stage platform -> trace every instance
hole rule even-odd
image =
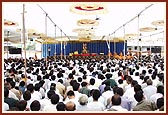
[[[85,54],[74,54],[71,56],[83,56],[81,57],[88,56],[97,56],[99,54],[95,53],[87,53]]]

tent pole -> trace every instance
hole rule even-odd
[[[25,61],[25,65],[24,63],[25,67],[25,76],[27,77],[26,71],[27,67],[27,63],[26,54],[26,43],[25,30],[25,4],[23,4],[23,10],[22,17],[23,25],[23,29],[22,34],[24,42],[24,47]]]
[[[63,51],[62,46],[62,30],[60,30],[61,32],[61,59],[62,61],[62,56],[63,54],[62,49]]]
[[[138,57],[137,62],[138,66],[139,64],[139,55],[140,51],[139,44],[139,19],[140,13],[137,18],[138,18],[138,28],[137,26],[138,32],[138,44],[137,48],[138,52],[137,50],[138,54],[137,52],[137,59]]]
[[[55,55],[54,56],[55,58],[54,58],[56,62],[56,43],[55,44]],[[55,29],[55,41],[56,39],[56,25],[54,25]]]
[[[125,62],[125,50],[126,52],[125,45],[125,25],[123,25],[124,38],[124,53],[123,51],[124,55],[124,64]]]
[[[45,33],[47,37],[47,18],[48,14],[46,14],[45,17]],[[46,68],[47,66],[47,52],[48,54],[47,42],[46,43]]]

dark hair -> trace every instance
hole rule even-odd
[[[92,94],[93,100],[99,101],[98,100],[101,95],[100,91],[96,89],[94,89]]]
[[[21,81],[19,85],[19,86],[23,86],[21,87],[25,86],[25,82],[23,81]]]
[[[5,87],[4,88],[4,97],[7,98],[9,94],[9,89]]]
[[[156,104],[158,109],[160,109],[163,105],[164,107],[164,98],[162,97],[160,98],[158,98]]]
[[[112,100],[112,105],[120,105],[121,103],[121,98],[118,94],[114,94],[112,97],[111,102]]]
[[[112,74],[109,74],[109,73],[105,75],[107,79],[110,79],[112,76]]]
[[[27,90],[28,90],[32,93],[34,91],[34,87],[33,84],[29,84],[28,86],[27,84]]]
[[[90,85],[94,85],[95,84],[95,80],[96,79],[92,78],[90,80]]]
[[[133,79],[132,78],[131,76],[127,76],[126,81],[129,81],[127,82],[131,83]]]
[[[56,93],[55,92],[54,90],[50,90],[47,92],[47,96],[50,100],[51,98],[51,96]]]
[[[160,85],[157,87],[157,93],[160,93],[164,95],[164,86]]]
[[[35,100],[30,104],[30,107],[31,111],[39,111],[41,107],[41,105],[39,101]]]
[[[65,111],[66,107],[64,103],[62,102],[58,102],[58,104],[56,106],[57,111]]]
[[[144,82],[148,81],[146,80],[149,79],[149,76],[145,76],[144,78]]]
[[[118,87],[116,90],[116,94],[121,95],[119,96],[123,96],[124,91],[123,90],[122,88]]]
[[[63,77],[63,76],[62,72],[58,72],[60,73],[57,73],[57,77],[59,78]]]
[[[75,80],[71,80],[70,83],[71,87],[72,86],[76,83],[78,82]]]
[[[10,84],[12,88],[15,88],[15,84],[17,84],[13,81],[10,81]]]
[[[87,86],[88,83],[86,82],[82,82],[81,85],[83,87]]]
[[[67,96],[75,96],[75,95],[74,91],[71,90],[67,92]]]
[[[137,91],[134,95],[135,100],[138,102],[142,101],[144,96],[143,95],[143,91]]]
[[[87,76],[85,75],[82,76],[83,79],[87,79]]]
[[[122,78],[121,80],[120,78],[118,81],[119,84],[122,84],[123,82]]]
[[[35,92],[36,91],[39,91],[40,89],[40,84],[38,83],[36,83],[34,87]]]
[[[134,86],[134,91],[135,93],[139,91],[142,91],[141,85],[137,84]]]
[[[63,84],[63,80],[61,79],[59,79],[58,82],[61,82],[59,83]]]
[[[142,70],[142,74],[145,75],[146,74],[146,70]]]
[[[114,86],[113,89],[113,93],[116,94],[117,92],[118,86]]]
[[[68,76],[69,79],[73,79],[74,78],[72,73],[71,72]]]
[[[41,75],[37,75],[37,81],[40,81],[41,79]]]
[[[60,99],[58,94],[53,94],[51,97],[51,103],[53,104],[57,104],[59,102],[59,98]]]
[[[135,80],[132,80],[131,85],[133,87],[137,84],[139,83]]]
[[[27,101],[31,99],[31,93],[28,89],[27,91],[25,91],[23,95],[23,99]]]
[[[137,72],[136,71],[135,76],[139,76],[139,72]]]
[[[82,78],[80,77],[79,76],[77,80],[79,81],[77,82],[82,82]]]
[[[72,87],[73,87],[73,91],[78,91],[78,90],[80,86],[80,84],[78,83],[74,83]]]
[[[27,105],[27,101],[23,100],[19,101],[16,105],[16,106],[19,110],[20,111],[24,111],[25,110]]]
[[[53,80],[53,82],[56,78],[56,76],[55,75],[51,75],[51,80]]]

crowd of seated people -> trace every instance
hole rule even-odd
[[[125,111],[123,112],[132,111],[164,111],[164,95],[164,58],[159,55],[153,55],[149,58],[143,57],[139,63],[136,58],[122,60],[113,58],[110,61],[107,57],[94,58],[72,59],[60,59],[48,58],[48,60],[42,59],[35,59],[31,58],[27,59],[26,69],[24,64],[25,60],[22,58],[14,58],[4,59],[4,95],[3,110],[6,111],[74,111],[107,111]]]

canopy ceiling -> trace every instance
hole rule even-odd
[[[26,35],[28,35],[28,38],[37,38],[36,41],[43,43],[50,42],[56,43],[59,41],[63,40],[63,41],[88,39],[93,40],[106,40],[110,34],[110,39],[117,38],[120,40],[123,40],[123,38],[135,38],[139,35],[142,36],[146,36],[161,32],[165,30],[166,8],[166,2],[154,2],[156,3],[148,2],[117,2],[93,3],[83,3],[77,4],[73,2],[56,2],[40,3],[42,2],[34,3],[36,2],[31,3],[27,2],[25,5],[25,11],[26,9],[25,17]],[[3,16],[4,22],[3,26],[4,30],[4,41],[10,40],[9,41],[14,43],[21,42],[22,17],[23,7],[23,3],[17,3],[3,2]],[[47,29],[45,23],[45,15],[44,10],[48,14],[47,23]],[[5,25],[7,19],[10,23]],[[163,35],[161,34],[158,38],[163,38]],[[14,27],[12,22],[17,23]],[[147,7],[152,4],[152,6],[148,8]],[[139,18],[135,16],[139,14]],[[141,14],[140,12],[143,10],[144,10]],[[54,30],[56,26],[56,31]],[[51,23],[54,22],[55,24]]]

